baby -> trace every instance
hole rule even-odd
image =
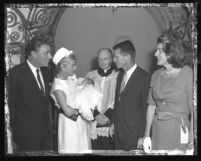
[[[94,120],[93,113],[93,111],[95,108],[100,102],[102,96],[100,92],[94,87],[94,82],[92,79],[88,78],[78,78],[77,83],[73,92],[72,91],[72,95],[71,100],[69,100],[71,103],[71,107],[74,108],[79,109],[79,113],[87,120]]]
[[[92,79],[88,78],[83,78],[85,79],[79,78],[78,77],[78,80],[81,79],[81,81],[80,85],[87,87],[85,86],[90,85],[94,86],[94,81]]]

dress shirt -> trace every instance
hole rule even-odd
[[[131,68],[127,71],[126,72],[126,76],[127,80],[125,81],[125,85],[126,85],[130,77],[137,67],[137,64],[134,64],[132,68]],[[125,87],[125,86],[124,85],[124,87]]]
[[[39,82],[38,82],[36,69],[39,69],[35,67],[34,67],[28,59],[27,62],[35,78],[40,89],[41,89]],[[44,90],[45,90],[44,82],[41,72],[41,70],[39,70],[39,74],[43,85]],[[45,92],[46,91],[44,91],[44,92]]]

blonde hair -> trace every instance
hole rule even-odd
[[[56,75],[61,69],[61,65],[64,64],[66,58],[69,58],[71,60],[75,60],[76,62],[77,59],[75,55],[73,54],[71,54],[67,57],[63,57],[56,66],[55,70],[55,74],[53,75]]]

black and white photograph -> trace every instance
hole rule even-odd
[[[180,156],[197,155],[197,66],[198,62],[197,53],[197,3],[23,3],[6,3],[4,7],[4,36],[4,60],[5,64],[4,87],[4,128],[4,156],[139,156],[173,155]]]

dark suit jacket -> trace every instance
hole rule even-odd
[[[143,137],[145,128],[146,120],[147,103],[147,99],[150,82],[150,75],[138,66],[137,67],[129,79],[123,91],[120,94],[120,89],[121,83],[123,76],[123,72],[121,71],[118,76],[117,80],[117,84],[115,98],[115,104],[112,122],[114,123],[114,131],[115,149],[129,150],[133,150],[137,149],[137,142],[138,138]]]
[[[8,86],[8,100],[10,113],[11,123],[11,127],[13,131],[13,139],[15,143],[19,146],[19,150],[26,151],[35,151],[50,150],[50,133],[51,135],[50,120],[51,115],[50,112],[49,97],[50,85],[49,74],[47,68],[41,68],[41,72],[43,76],[45,86],[46,96],[47,97],[43,97],[40,91],[39,87],[31,70],[26,62],[9,69]]]

